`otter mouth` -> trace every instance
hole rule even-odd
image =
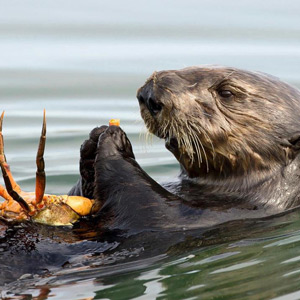
[[[174,137],[170,137],[168,134],[165,138],[165,147],[170,151],[174,151],[178,149],[178,140]]]

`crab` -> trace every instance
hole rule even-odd
[[[45,194],[46,180],[44,157],[43,159],[46,141],[46,118],[44,109],[42,130],[39,143],[36,159],[36,165],[37,167],[35,192],[27,192],[23,191],[13,178],[9,164],[7,163],[4,151],[4,143],[2,129],[4,114],[4,110],[0,118],[0,165],[3,176],[5,187],[0,184],[0,195],[5,200],[0,205],[0,218],[6,221],[18,222],[31,221],[55,226],[66,225],[72,225],[82,217],[93,214],[96,206],[95,200],[80,196],[57,195],[49,194]]]

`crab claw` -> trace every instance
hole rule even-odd
[[[1,169],[7,192],[11,198],[20,204],[20,206],[24,209],[25,213],[29,213],[30,209],[26,201],[20,196],[18,192],[22,191],[21,190],[17,183],[14,180],[10,171],[9,165],[7,164],[4,152],[4,142],[2,132],[2,127],[4,115],[4,111],[3,111],[0,118],[0,163]]]
[[[46,139],[46,118],[44,109],[43,123],[36,159],[36,164],[37,168],[36,175],[36,185],[35,192],[28,192],[22,191],[20,187],[14,180],[12,175],[4,153],[4,142],[2,132],[2,128],[4,111],[0,117],[0,165],[6,187],[0,185],[0,196],[6,200],[0,204],[0,219],[19,221],[25,221],[30,220],[39,223],[51,225],[71,225],[75,222],[82,216],[93,214],[99,209],[99,205],[95,205],[95,200],[79,196],[55,195],[44,194],[45,190],[46,182],[44,154]]]
[[[43,119],[43,123],[42,130],[40,138],[39,145],[36,158],[36,164],[37,168],[36,175],[36,186],[35,191],[36,205],[38,205],[43,199],[44,194],[45,190],[46,182],[45,170],[44,172],[45,167],[44,158],[43,159],[44,154],[46,139],[46,123],[45,110],[44,108]]]

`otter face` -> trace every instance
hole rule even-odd
[[[273,77],[258,73],[253,73],[232,68],[210,67],[192,67],[178,70],[155,72],[137,92],[142,117],[149,131],[166,141],[166,146],[175,156],[182,165],[190,177],[212,176],[217,177],[241,176],[249,173],[253,170],[266,170],[286,163],[289,149],[286,145],[287,139],[300,129],[300,96],[299,92],[286,84]]]

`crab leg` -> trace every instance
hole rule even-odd
[[[0,196],[4,198],[4,199],[8,201],[13,199],[10,197],[12,196],[10,196],[5,188],[5,186],[4,188],[1,184],[0,187]],[[1,203],[0,205],[1,206]],[[1,210],[1,207],[0,208]]]
[[[26,211],[24,212],[30,212],[30,209],[26,201],[14,190],[11,182],[9,177],[7,173],[6,167],[1,163],[1,168],[3,176],[4,181],[5,183],[6,189],[8,193],[13,199],[19,203],[21,207]]]
[[[0,164],[7,192],[13,199],[19,203],[21,207],[26,211],[24,212],[30,212],[30,209],[27,203],[17,192],[22,190],[20,188],[14,180],[10,171],[9,165],[7,164],[4,152],[4,144],[2,132],[2,127],[4,115],[4,111],[1,115],[0,120]],[[5,194],[2,186],[2,193]]]
[[[3,163],[5,163],[6,159],[3,152],[4,146],[4,144],[2,132],[2,127],[4,115],[4,110],[1,115],[0,122],[0,161]],[[4,199],[8,201],[12,199],[5,188],[1,184],[0,186],[0,196],[4,198]],[[2,203],[1,206],[2,208]],[[2,148],[2,152],[1,150]]]
[[[36,187],[35,191],[36,199],[36,204],[39,204],[42,200],[44,195],[46,183],[46,178],[44,168],[45,168],[44,157],[43,159],[44,154],[46,139],[46,124],[45,111],[44,109],[43,119],[43,123],[42,130],[37,153],[36,160],[37,169],[36,174]]]
[[[17,191],[17,192],[21,192],[21,188],[19,186],[15,181],[10,171],[9,165],[7,164],[6,159],[4,152],[4,142],[3,138],[2,129],[4,115],[4,111],[3,111],[0,118],[0,162],[6,169],[7,174],[11,182],[13,189]]]

